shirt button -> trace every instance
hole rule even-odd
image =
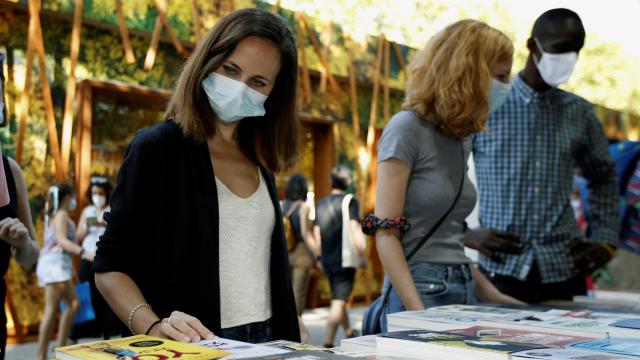
[[[534,190],[535,193],[539,193],[539,188],[537,187],[535,187]]]
[[[533,219],[536,220],[538,220],[538,215],[533,215]]]
[[[535,165],[537,166],[535,167],[540,167],[541,166],[541,162],[540,161],[536,161]]]

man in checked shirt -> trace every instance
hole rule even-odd
[[[615,167],[608,150],[606,137],[590,103],[576,95],[556,88],[569,79],[584,43],[585,33],[580,17],[569,9],[553,9],[544,13],[536,20],[527,46],[530,52],[525,68],[512,81],[512,90],[506,102],[488,118],[487,130],[474,138],[474,153],[480,198],[480,215],[481,229],[467,230],[465,244],[480,251],[480,268],[500,291],[526,302],[537,303],[552,299],[572,299],[573,295],[586,294],[585,276],[607,263],[614,255],[618,240],[619,230]],[[569,202],[575,167],[580,167],[589,184],[589,198],[591,235],[588,239],[582,237]]]

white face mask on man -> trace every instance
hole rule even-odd
[[[534,37],[535,42],[542,55],[539,59],[533,53],[533,58],[543,80],[551,87],[556,87],[568,81],[574,69],[577,62],[578,56],[578,52],[554,53],[549,53],[544,51],[539,40]]]
[[[219,119],[225,122],[235,122],[247,117],[263,116],[266,112],[264,108],[264,104],[268,97],[265,95],[251,88],[244,83],[216,73],[212,73],[202,82],[202,86],[208,98],[210,105]]]

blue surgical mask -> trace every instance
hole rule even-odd
[[[247,117],[253,117],[262,116],[266,113],[264,106],[267,96],[251,88],[244,83],[216,73],[212,73],[202,82],[202,86],[208,98],[210,105],[219,119],[225,122],[235,122]]]
[[[511,84],[504,83],[492,78],[490,83],[489,104],[490,108],[489,110],[489,114],[493,113],[497,109],[504,104],[510,92],[511,88]]]

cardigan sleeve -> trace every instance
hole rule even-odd
[[[95,272],[107,272],[116,271],[126,273],[130,275],[135,272],[135,264],[140,261],[140,255],[145,254],[145,245],[144,224],[149,224],[147,217],[147,211],[154,189],[154,185],[157,181],[158,164],[161,157],[158,151],[161,146],[157,146],[152,136],[146,131],[141,131],[128,146],[125,153],[124,160],[117,177],[117,184],[111,196],[110,203],[111,211],[105,214],[107,225],[105,232],[98,243],[94,266]]]

